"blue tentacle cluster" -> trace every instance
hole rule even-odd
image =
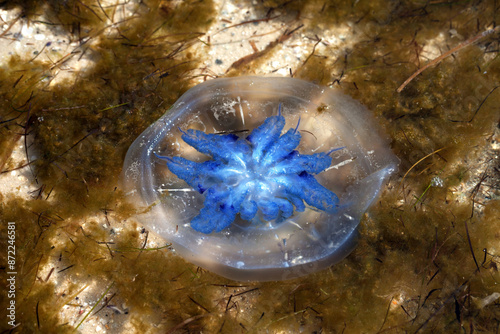
[[[336,213],[339,201],[337,196],[318,182],[314,176],[329,167],[331,163],[330,152],[307,155],[300,154],[296,149],[300,142],[301,136],[297,129],[290,129],[281,136],[285,121],[282,114],[268,118],[245,138],[241,138],[233,134],[208,134],[201,131],[190,129],[183,133],[182,138],[185,142],[200,152],[213,158],[200,163],[177,157],[158,157],[167,161],[167,165],[171,172],[184,181],[191,187],[205,196],[204,206],[196,217],[191,220],[191,227],[196,230],[208,234],[214,231],[219,232],[231,225],[239,212],[241,218],[249,221],[255,218],[265,221],[273,220],[279,217],[287,218],[293,215],[294,210],[301,212],[305,210],[305,204],[330,213]]]

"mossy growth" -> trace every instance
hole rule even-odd
[[[298,77],[339,88],[368,106],[386,130],[395,153],[401,158],[400,171],[362,222],[360,246],[342,262],[323,271],[285,282],[253,283],[233,282],[200,269],[177,256],[165,241],[156,240],[133,221],[134,206],[125,202],[118,183],[124,155],[132,141],[188,88],[197,76],[212,75],[203,71],[203,53],[211,47],[199,40],[214,20],[215,10],[212,1],[143,1],[131,5],[132,16],[122,17],[122,6],[86,1],[13,1],[1,3],[7,9],[20,8],[22,15],[16,20],[49,28],[76,46],[68,52],[47,49],[49,58],[13,54],[0,70],[0,166],[5,174],[13,170],[27,171],[38,189],[28,199],[0,193],[0,243],[5,250],[8,221],[16,222],[17,308],[17,332],[90,332],[97,322],[109,332],[166,332],[359,332],[396,331],[425,332],[496,331],[499,301],[492,300],[498,282],[499,202],[491,199],[498,195],[498,148],[484,149],[499,141],[497,108],[499,73],[497,34],[481,40],[421,73],[399,94],[395,89],[435,51],[464,41],[499,21],[498,12],[491,3],[395,2],[388,6],[386,2],[263,1],[256,4],[256,12],[264,16],[273,13],[293,14],[294,20],[282,22],[291,30],[303,23],[300,33],[311,39],[338,25],[350,26],[357,41],[348,49],[333,48],[320,43],[300,67],[291,71]],[[277,49],[290,47],[286,40],[275,43],[265,54],[231,71],[230,76],[250,73],[274,57]],[[20,140],[26,138],[27,154],[21,163],[10,158]],[[2,263],[6,263],[6,252],[1,251]]]

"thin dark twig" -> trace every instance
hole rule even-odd
[[[491,94],[498,88],[500,87],[500,86],[495,86],[486,96],[482,101],[474,113],[470,120],[466,121],[456,120],[449,120],[452,122],[462,122],[471,123],[474,119],[478,113],[480,109],[486,101]]]
[[[21,75],[15,82],[12,87],[14,89],[23,77],[24,75],[25,74],[21,74]]]
[[[440,268],[438,268],[438,269],[433,275],[427,283],[428,286],[429,284],[436,276],[440,271]]]
[[[0,125],[6,123],[11,122],[15,120],[21,116],[21,114],[19,114],[19,115],[13,118],[1,121],[0,120]]]
[[[24,139],[24,146],[27,163],[29,167],[31,173],[36,183],[37,184],[38,184],[38,180],[32,167],[30,161],[28,150],[27,138],[29,133],[28,134],[28,129],[30,125],[30,118],[31,120],[30,112],[31,108],[32,107],[28,108],[26,122],[24,128],[24,135],[23,133]]]
[[[106,302],[104,304],[99,310],[95,311],[93,315],[97,314],[99,312],[108,305],[111,300],[116,296],[116,293],[115,293],[109,298],[110,299],[106,298]]]
[[[39,301],[37,301],[36,307],[36,311],[37,325],[38,329],[40,328],[39,313]]]
[[[254,291],[259,289],[258,286],[257,288],[253,288],[239,293],[234,295],[235,297],[238,296]]]
[[[320,38],[319,37],[317,41],[314,45],[312,51],[304,61],[301,66],[302,69],[310,59],[312,57],[313,57],[316,50],[317,45],[323,40]],[[296,70],[296,71],[292,73],[292,77],[296,75],[296,74],[299,69]]]
[[[111,18],[109,17],[103,8],[99,0],[97,0],[98,5],[103,13],[107,18],[108,20],[112,22]]]
[[[487,257],[487,248],[484,248],[483,250],[484,254],[484,258],[482,263],[481,266],[482,268],[485,263],[486,263]]]
[[[38,56],[42,54],[46,47],[50,45],[50,42],[49,42],[45,44],[40,51],[36,53],[36,54],[33,58],[28,61],[28,63],[30,63],[34,61]]]
[[[72,265],[71,265],[57,272],[60,273],[69,269],[75,266],[74,264]]]
[[[441,288],[436,288],[431,290],[430,290],[426,297],[425,298],[422,304],[422,308],[423,307],[430,296],[435,292],[441,290]]]
[[[480,268],[476,259],[473,249],[471,241],[469,232],[468,227],[467,221],[465,221],[465,226],[467,237],[468,242],[471,253],[475,264],[477,268],[477,271],[480,271]]]
[[[228,303],[227,301],[225,312],[229,311],[228,310],[229,305],[231,300],[233,296],[232,293],[228,299]]]
[[[52,267],[49,273],[44,281],[47,282],[51,276],[55,269],[56,268]]]
[[[394,298],[395,297],[391,297],[391,299],[387,308],[385,316],[382,324],[378,332],[381,332],[384,326],[388,316],[390,309],[390,307]]]
[[[210,313],[210,311],[205,307],[198,302],[193,299],[192,297],[188,296],[189,299],[195,304],[204,310],[208,313]]]
[[[98,130],[100,129],[94,129],[92,130],[82,138],[79,140],[69,148],[67,150],[60,154],[50,161],[50,164],[64,155],[88,137],[100,131]]]

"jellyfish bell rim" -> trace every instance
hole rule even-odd
[[[201,247],[194,252],[183,238],[187,236],[193,238],[193,232],[178,232],[173,227],[161,229],[156,225],[160,219],[169,219],[168,215],[161,212],[161,208],[155,207],[159,200],[158,189],[151,187],[143,180],[154,177],[154,153],[159,153],[156,149],[161,142],[176,125],[178,121],[187,119],[186,110],[195,110],[197,104],[213,100],[221,101],[228,96],[235,96],[234,89],[239,97],[249,92],[252,97],[265,90],[265,96],[274,96],[274,100],[268,103],[276,105],[285,101],[292,90],[297,94],[289,99],[299,100],[303,104],[310,103],[318,107],[326,97],[334,100],[332,110],[341,104],[354,106],[354,119],[343,114],[338,117],[348,119],[350,127],[368,124],[369,129],[361,129],[357,135],[367,130],[373,131],[385,154],[389,151],[386,140],[380,134],[373,116],[358,102],[339,91],[298,79],[275,77],[235,77],[211,80],[191,88],[161,117],[151,125],[136,139],[127,153],[125,160],[122,180],[124,189],[146,207],[151,207],[146,214],[138,215],[137,219],[153,232],[172,243],[177,253],[189,261],[225,277],[238,280],[267,281],[300,276],[310,273],[312,268],[316,271],[340,261],[354,249],[358,236],[358,227],[363,213],[356,213],[354,217],[356,221],[345,221],[347,228],[337,249],[312,261],[294,265],[278,266],[251,265],[242,267],[235,264],[245,261],[227,261],[214,255],[215,249],[211,253],[215,259],[208,262],[198,258],[206,255]],[[376,189],[360,208],[364,212],[379,194],[381,185],[396,168],[397,159],[389,153],[386,160],[377,160],[374,165],[382,165],[377,169],[373,169],[370,161],[366,161],[369,173],[357,183],[351,185],[352,189],[367,186]],[[134,162],[139,162],[135,176],[138,180],[130,187],[130,168]],[[224,242],[224,233],[218,236],[213,233],[207,237],[214,241]],[[335,219],[344,219],[333,216],[329,219],[331,224],[336,224]],[[345,214],[349,217],[350,212],[341,210],[338,214]],[[187,227],[184,223],[179,229],[185,231]],[[311,100],[314,96],[320,103]],[[285,109],[285,113],[293,114]],[[361,152],[362,148],[354,148]],[[288,89],[282,90],[283,86]],[[288,107],[285,102],[284,108]],[[235,227],[232,231],[239,229]]]
[[[195,254],[183,257],[188,261],[204,269],[208,270],[221,276],[232,280],[244,282],[252,282],[257,281],[262,282],[279,281],[288,280],[308,275],[325,269],[345,259],[357,246],[360,236],[359,229],[355,228],[345,238],[342,242],[342,247],[337,249],[337,251],[327,256],[316,261],[285,267],[239,268],[221,263],[214,263],[209,269],[204,262],[198,260]],[[182,245],[178,245],[172,242],[172,245],[176,251],[186,248]]]

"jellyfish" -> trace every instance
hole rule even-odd
[[[337,90],[294,78],[262,77],[236,77],[209,80],[190,89],[159,119],[146,129],[129,148],[124,162],[122,185],[128,197],[139,209],[136,219],[151,231],[172,244],[176,253],[193,263],[224,277],[245,281],[281,280],[305,275],[325,268],[341,260],[355,248],[358,235],[358,226],[364,213],[376,199],[388,177],[395,171],[398,163],[377,123],[368,110],[358,102]]]

